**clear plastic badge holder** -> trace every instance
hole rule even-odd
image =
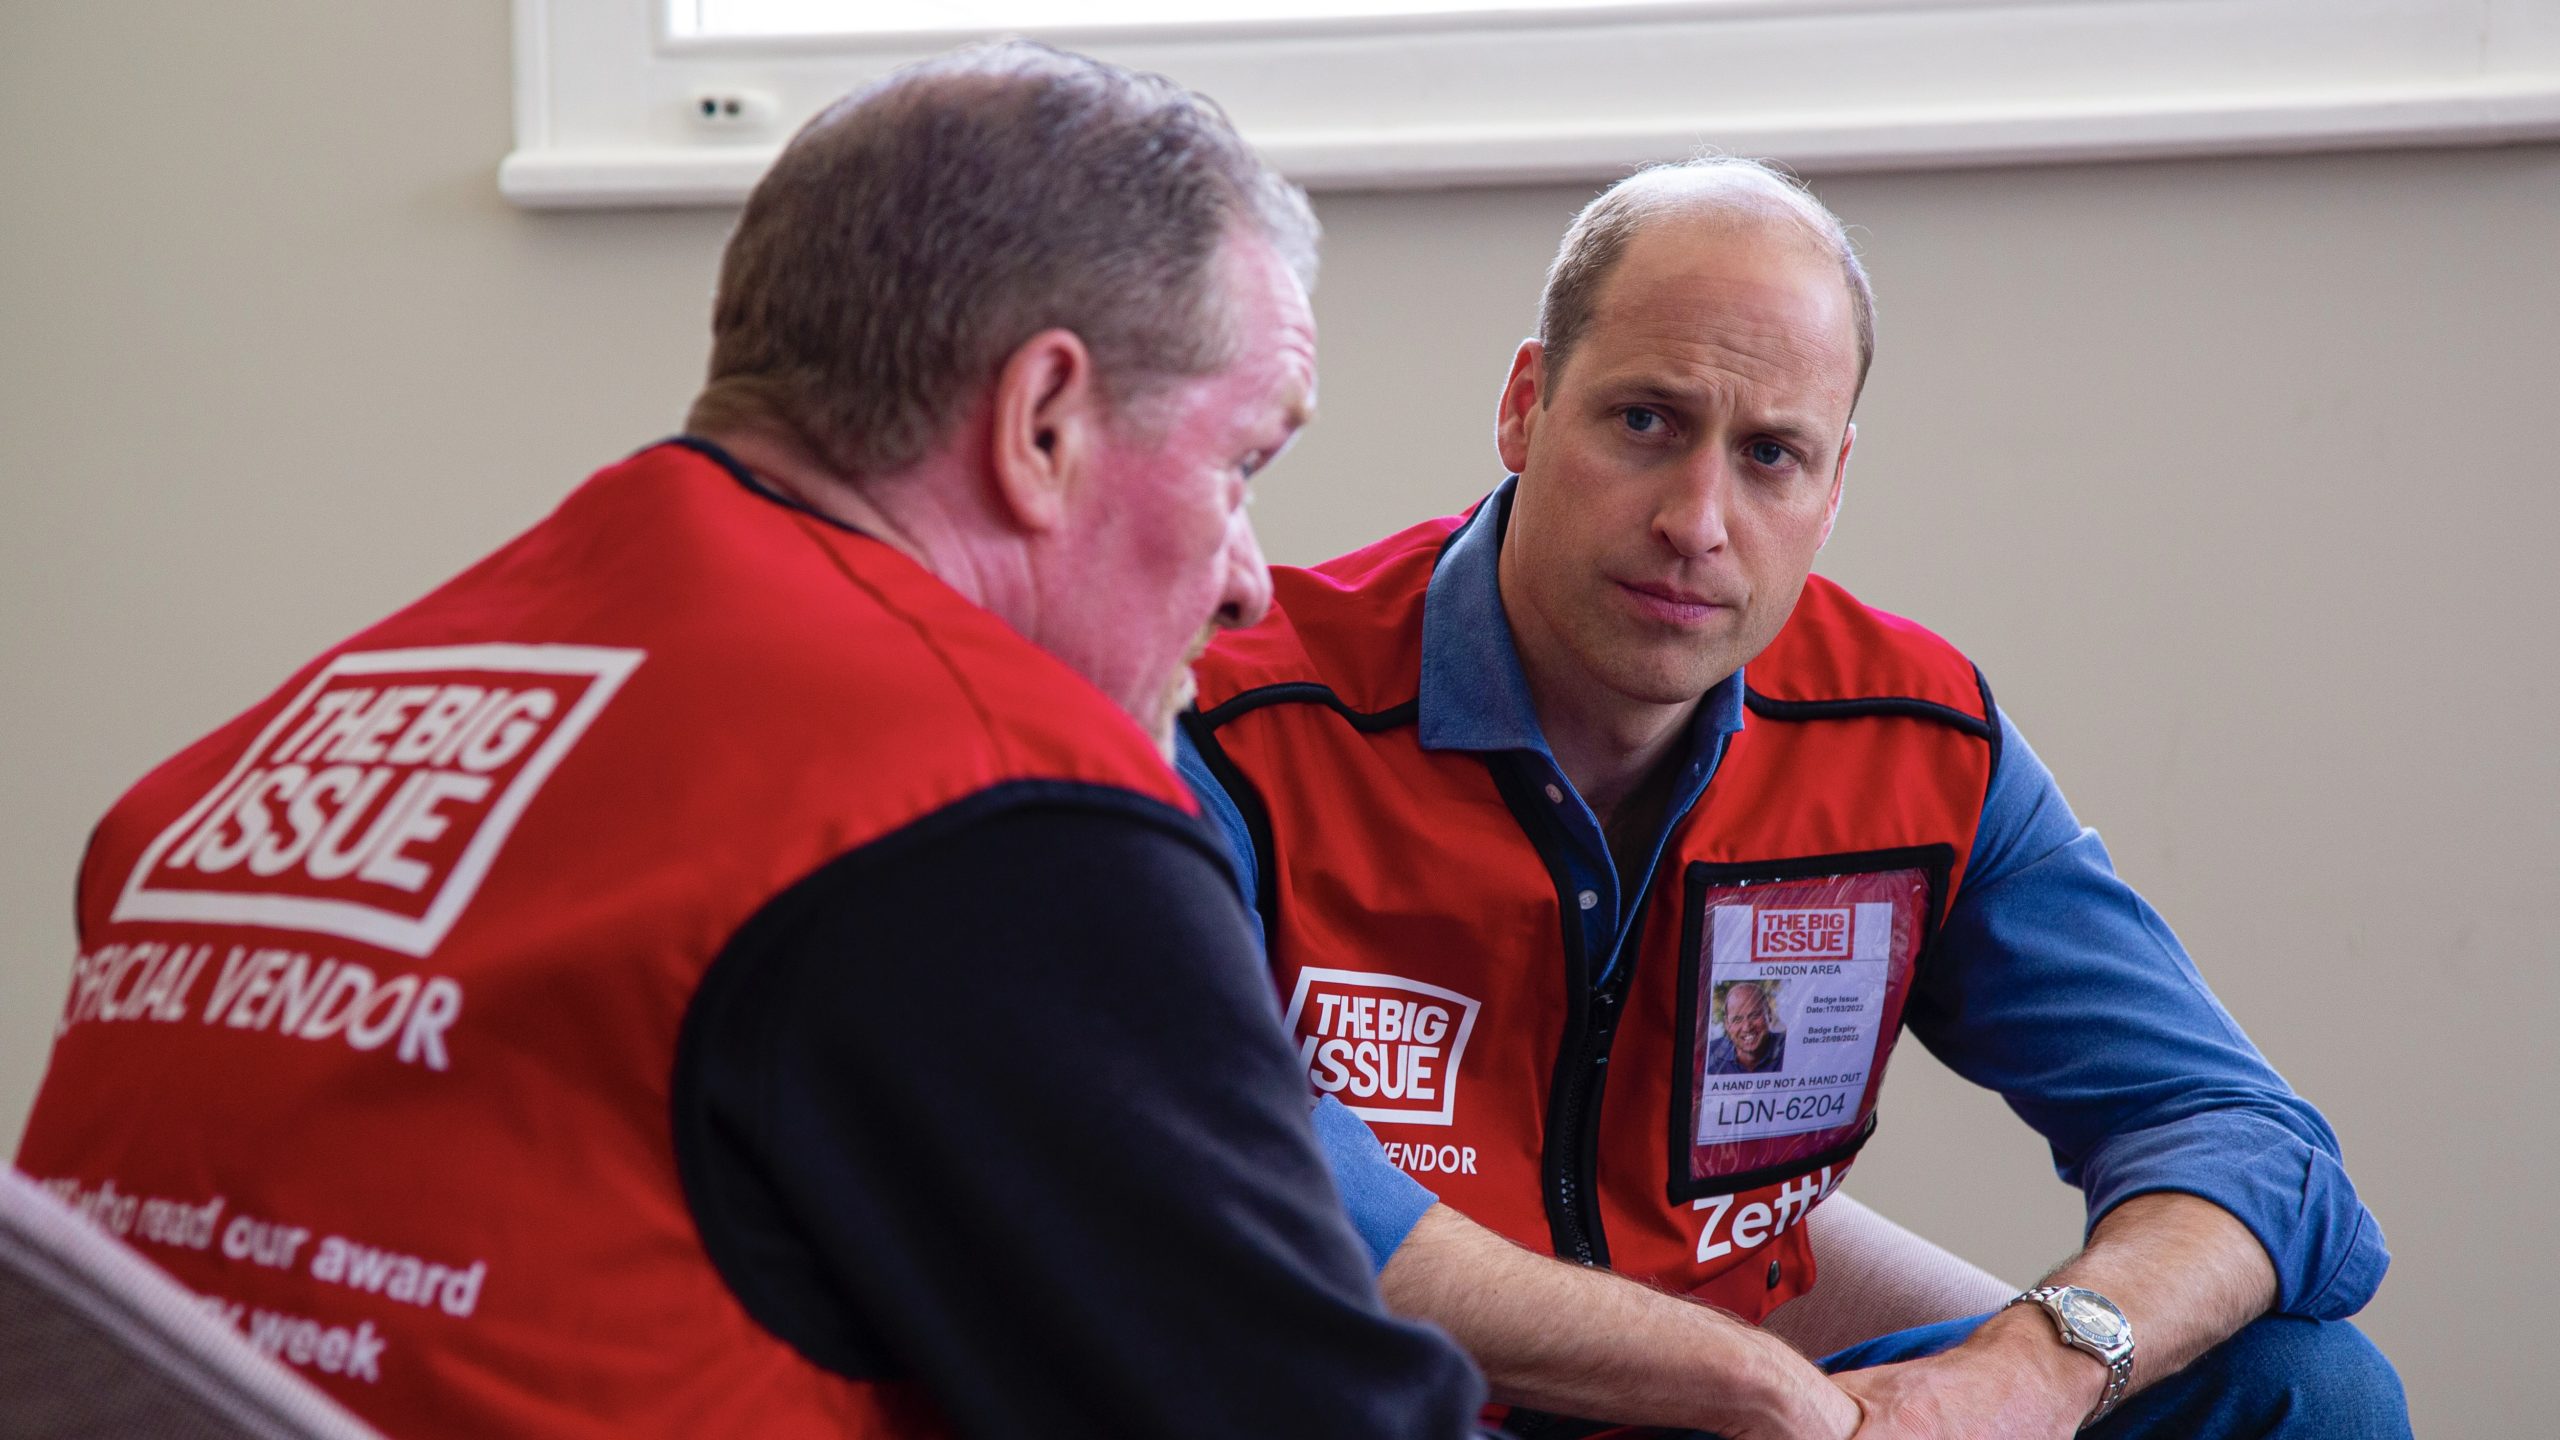
[[[1746,867],[1691,867],[1682,994],[1685,1113],[1674,1117],[1674,1197],[1685,1198],[1755,1188],[1849,1156],[1864,1142],[1917,958],[1925,945],[1944,868],[1903,851],[1888,857],[1843,857],[1839,863],[1902,861],[1891,868],[1790,876],[1781,865],[1754,876]]]

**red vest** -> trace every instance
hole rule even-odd
[[[1457,519],[1427,523],[1313,570],[1276,570],[1276,607],[1264,625],[1220,640],[1203,664],[1194,736],[1256,833],[1269,953],[1311,1080],[1369,1120],[1394,1157],[1460,1211],[1522,1243],[1612,1268],[1757,1319],[1813,1282],[1802,1217],[1836,1186],[1866,1136],[1913,974],[1960,881],[1989,781],[1994,721],[1976,671],[1942,639],[1813,578],[1779,638],[1747,667],[1749,716],[1696,807],[1674,828],[1615,977],[1596,991],[1590,980],[1607,957],[1585,956],[1551,797],[1492,756],[1421,748],[1416,723],[1425,586]],[[1750,1034],[1748,999],[1723,1012],[1736,984],[1758,989],[1765,1025]]]
[[[1019,778],[1114,784],[1189,810],[1191,803],[1140,729],[1066,667],[891,549],[755,494],[699,453],[665,445],[599,474],[539,525],[416,605],[319,658],[272,697],[150,774],[102,822],[82,869],[75,979],[18,1163],[172,1272],[253,1339],[394,1436],[824,1436],[940,1433],[934,1406],[911,1386],[856,1384],[819,1369],[750,1319],[706,1258],[676,1176],[669,1092],[678,1028],[704,969],[747,916],[822,863],[971,794]]]

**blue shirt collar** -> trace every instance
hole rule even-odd
[[[1517,477],[1509,477],[1479,506],[1445,547],[1425,593],[1417,737],[1425,750],[1528,751],[1553,759],[1535,712],[1499,591],[1498,562]],[[1706,692],[1692,720],[1690,755],[1715,755],[1721,739],[1739,731],[1745,722],[1743,673],[1737,671]]]

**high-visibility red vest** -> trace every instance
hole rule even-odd
[[[414,606],[320,657],[273,696],[148,775],[104,819],[81,871],[75,978],[18,1163],[176,1275],[254,1340],[394,1436],[826,1436],[942,1433],[934,1405],[911,1385],[854,1383],[815,1367],[749,1317],[706,1257],[676,1174],[669,1095],[679,1027],[704,969],[749,915],[825,862],[986,788],[1025,778],[1107,784],[1192,809],[1147,735],[1081,678],[894,550],[757,494],[702,453],[669,444],[599,473],[542,523]]]
[[[1275,570],[1276,606],[1263,625],[1221,638],[1200,666],[1200,711],[1187,722],[1255,833],[1269,955],[1312,1082],[1369,1120],[1393,1156],[1459,1210],[1518,1241],[1706,1299],[1755,1321],[1814,1280],[1802,1217],[1840,1181],[1874,1124],[1876,1099],[1913,975],[1962,878],[1992,767],[1995,723],[1978,673],[1944,640],[1813,578],[1779,638],[1747,667],[1749,719],[1647,882],[1634,937],[1609,984],[1591,983],[1606,957],[1586,956],[1553,796],[1490,756],[1421,748],[1416,727],[1424,597],[1456,518],[1427,523],[1312,570]],[[1779,1037],[1747,1050],[1762,1067],[1753,1075],[1720,1029],[1722,999],[1738,981],[1760,987]]]

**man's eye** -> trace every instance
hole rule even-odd
[[[1622,413],[1622,422],[1632,434],[1649,434],[1658,432],[1665,424],[1659,413],[1643,407],[1633,407]]]
[[[1790,452],[1782,445],[1772,440],[1760,440],[1749,443],[1746,452],[1753,462],[1763,466],[1774,467],[1784,464],[1790,457]]]

